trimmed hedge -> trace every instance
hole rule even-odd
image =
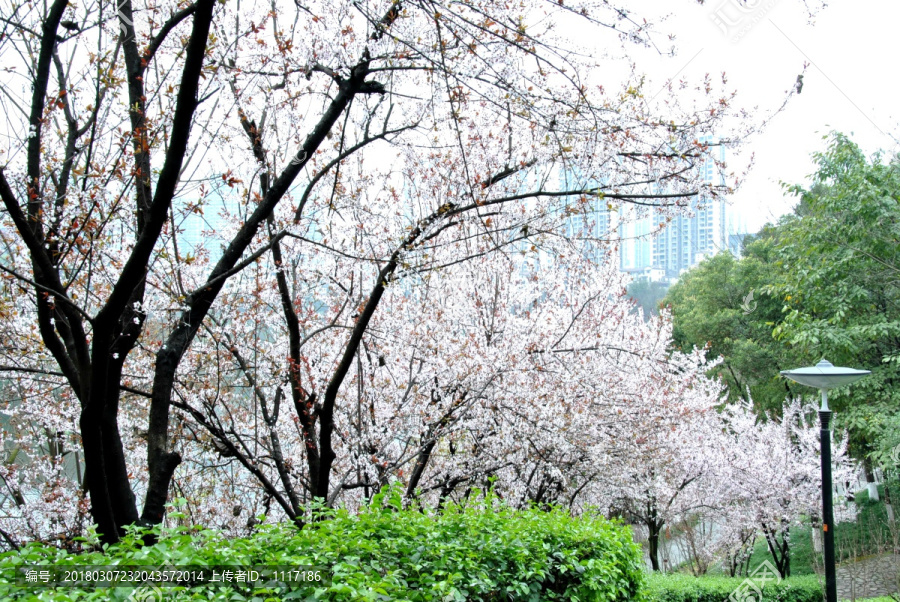
[[[650,602],[729,602],[730,596],[734,594],[733,600],[752,602],[757,602],[761,599],[767,602],[823,602],[823,589],[816,575],[791,576],[778,583],[768,582],[762,588],[762,597],[757,596],[759,592],[745,584],[746,578],[713,576],[695,577],[683,574],[647,575],[647,583],[646,587]]]
[[[104,552],[73,554],[37,543],[0,556],[0,599],[34,599],[35,593],[47,600],[127,600],[134,588],[48,589],[18,587],[11,583],[11,570],[23,565],[155,565],[322,566],[332,571],[331,584],[255,589],[244,584],[161,588],[166,600],[210,599],[245,600],[367,600],[454,601],[559,600],[586,602],[642,600],[643,573],[640,547],[633,542],[630,529],[596,516],[571,517],[564,511],[514,511],[492,498],[465,507],[449,506],[440,515],[401,509],[400,493],[395,490],[377,495],[373,504],[355,515],[341,510],[298,531],[289,525],[266,525],[251,537],[227,539],[215,531],[202,529],[159,529],[159,543],[141,547],[134,532]]]

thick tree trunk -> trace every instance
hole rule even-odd
[[[135,522],[138,518],[134,495],[131,489],[117,418],[119,402],[119,378],[121,374],[121,362],[114,364],[110,355],[110,331],[98,325],[94,333],[92,360],[91,386],[80,416],[80,425],[85,456],[87,489],[90,496],[92,517],[98,525],[102,541],[109,543],[115,542],[123,533],[124,526]]]
[[[193,27],[186,49],[184,66],[174,114],[169,150],[158,178],[155,194],[149,206],[145,206],[146,197],[139,186],[138,191],[138,213],[145,216],[145,227],[141,229],[132,254],[123,270],[122,276],[111,294],[106,308],[116,309],[120,295],[133,299],[134,292],[143,286],[144,271],[167,215],[177,184],[184,156],[187,150],[190,127],[197,104],[198,84],[203,64],[215,4],[214,0],[198,0],[194,14]],[[148,460],[149,482],[142,518],[145,523],[158,523],[161,519],[171,477],[180,460],[180,455],[168,452],[168,413],[161,415],[158,405],[151,402],[148,430]],[[171,370],[169,382],[163,382],[161,388],[170,395],[177,362],[172,365],[167,362],[168,358],[159,354],[156,360]],[[155,379],[152,401],[157,398],[157,379]],[[129,304],[123,299],[121,303],[122,312]],[[148,179],[150,174],[139,174]],[[101,310],[98,319],[103,315]]]
[[[415,496],[417,488],[420,482],[431,456],[431,454],[436,444],[436,439],[431,438],[420,450],[417,456],[416,461],[408,482],[406,492],[406,497],[411,499]]]
[[[648,528],[648,552],[652,570],[656,572],[660,571],[659,556],[659,538],[661,530],[661,525],[654,520],[649,520],[645,523]]]
[[[84,477],[91,504],[91,513],[103,543],[114,543],[120,537],[120,524],[124,524],[124,517],[116,511],[108,490],[106,477],[109,469],[106,463],[103,441],[103,430],[97,412],[89,411],[83,411],[81,416],[80,425],[85,463],[85,470]]]
[[[41,190],[42,172],[41,130],[43,125],[49,72],[57,43],[57,32],[67,5],[66,0],[54,0],[42,25],[40,47],[35,68],[30,121],[34,133],[29,137],[27,155],[27,218],[22,212],[21,207],[0,171],[0,195],[23,240],[28,247],[34,276],[38,320],[42,339],[56,360],[82,406],[80,424],[86,465],[86,484],[90,494],[92,515],[105,542],[116,542],[123,526],[136,518],[134,499],[128,480],[124,452],[118,430],[117,416],[122,359],[113,356],[112,343],[122,308],[98,315],[90,349],[83,322],[85,316],[69,298],[60,280],[58,242],[56,238],[45,239],[45,191]],[[57,188],[52,193],[58,199],[64,197],[70,172],[66,166],[55,181]],[[67,156],[73,157],[76,139],[81,135],[73,122],[68,120]],[[116,287],[120,298],[127,287]]]

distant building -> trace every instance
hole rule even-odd
[[[653,236],[653,257],[651,265],[665,273],[665,278],[672,280],[704,259],[727,250],[736,256],[740,255],[743,240],[747,233],[745,225],[737,212],[723,200],[709,198],[702,194],[691,202],[688,213],[675,217],[667,227]],[[717,176],[714,161],[708,159],[701,167],[701,176],[704,182],[724,185],[724,181],[715,182]],[[719,146],[717,161],[725,161],[725,146]]]
[[[576,235],[580,233],[612,241],[618,248],[620,270],[639,278],[674,281],[681,274],[701,261],[722,251],[728,251],[740,257],[743,241],[747,233],[745,224],[736,211],[723,200],[711,199],[701,194],[690,203],[688,212],[675,216],[667,223],[660,223],[659,214],[651,208],[625,203],[613,210],[602,200],[593,201],[598,206],[590,216],[577,215],[569,219],[569,235]],[[712,184],[717,177],[714,161],[708,160],[700,167],[702,180]],[[562,178],[563,186],[570,186],[580,179],[571,174]],[[724,162],[724,146],[719,146],[717,159]]]

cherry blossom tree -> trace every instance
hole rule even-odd
[[[821,481],[819,447],[819,433],[814,406],[804,406],[799,398],[785,402],[781,420],[770,417],[764,421],[760,420],[749,403],[731,405],[724,410],[723,418],[733,442],[727,462],[731,475],[727,480],[732,506],[744,515],[742,521],[732,517],[732,528],[741,533],[749,529],[761,531],[776,567],[783,577],[790,575],[790,528],[800,524],[807,517],[821,516]],[[847,439],[845,435],[832,453],[834,482],[848,481],[855,468],[847,453]],[[853,511],[841,504],[839,499],[836,508],[838,515]]]
[[[723,496],[724,483],[719,472],[725,444],[721,436],[722,425],[715,407],[721,403],[722,385],[705,377],[704,371],[715,364],[704,364],[702,353],[696,356],[683,358],[675,377],[654,382],[641,391],[645,402],[665,409],[664,413],[657,412],[646,433],[634,439],[631,457],[618,471],[611,471],[619,481],[614,485],[618,495],[614,506],[627,517],[647,528],[649,559],[653,570],[660,570],[659,545],[664,526],[690,521],[705,521],[727,503]],[[677,360],[676,353],[668,361]]]
[[[380,307],[361,338],[345,389],[335,402],[334,483],[326,500],[349,502],[369,496],[391,479],[403,480],[409,497],[422,497],[439,506],[445,498],[463,495],[474,486],[491,487],[514,504],[562,503],[578,511],[585,506],[611,507],[621,488],[634,485],[612,476],[621,473],[637,478],[660,452],[666,457],[696,454],[696,449],[675,448],[675,443],[697,425],[686,424],[692,415],[706,413],[718,400],[720,386],[704,377],[707,364],[701,355],[670,354],[671,326],[667,317],[646,322],[625,295],[625,280],[610,261],[597,266],[569,241],[544,235],[540,248],[520,244],[516,253],[494,254],[422,272],[411,263],[406,278],[386,287]],[[333,378],[334,354],[347,352],[336,343],[359,322],[344,324],[342,315],[367,304],[343,298],[357,288],[351,271],[344,287],[332,287],[335,298],[322,304],[326,311],[303,311],[303,295],[292,314],[304,334],[299,362],[290,357],[286,366],[274,350],[289,347],[290,327],[268,331],[263,341],[253,337],[252,326],[237,336],[223,332],[211,340],[226,341],[220,356],[233,363],[258,397],[260,411],[248,412],[247,398],[218,390],[205,396],[206,403],[179,405],[215,438],[209,445],[252,472],[286,515],[297,520],[302,502],[313,496],[311,469],[302,470],[295,460],[320,443],[302,425],[301,412],[318,413],[322,409],[294,406],[294,416],[277,415],[292,381],[310,392],[322,391]],[[266,444],[253,453],[247,443],[259,441],[253,425],[260,413],[269,430]],[[253,296],[252,303],[277,307],[280,294],[274,286]],[[322,273],[332,277],[338,253],[324,259]],[[251,370],[247,357],[268,358]],[[291,419],[298,428],[284,430]]]
[[[242,383],[256,408],[253,445],[267,440],[278,476],[263,498],[297,515],[299,501],[288,494],[294,470],[273,427],[289,399],[305,451],[305,492],[325,501],[354,481],[332,482],[338,446],[337,416],[353,365],[362,363],[365,335],[391,282],[520,243],[537,246],[563,214],[585,212],[593,204],[646,203],[664,219],[699,194],[719,195],[727,190],[702,184],[698,167],[709,158],[709,135],[736,143],[752,126],[729,124],[731,93],[707,80],[653,103],[644,98],[639,75],[620,82],[594,81],[605,65],[582,52],[560,32],[577,24],[615,44],[646,43],[655,34],[650,23],[608,2],[446,3],[414,0],[331,3],[118,2],[115,6],[59,0],[40,5],[9,0],[2,9],[3,102],[7,133],[0,151],[2,266],[11,302],[4,306],[4,336],[23,336],[5,350],[2,367],[39,406],[60,417],[66,450],[77,448],[92,519],[105,542],[115,542],[128,524],[162,521],[176,471],[193,445],[219,445],[215,453],[247,458],[244,470],[259,470],[259,461],[237,453],[240,416],[209,415],[224,382]],[[253,357],[273,365],[288,356],[287,380],[259,381],[238,345],[252,333],[265,348],[261,323],[274,329],[273,313],[258,313],[254,323],[234,318],[231,302],[256,296],[250,305],[280,308],[289,339],[288,352],[272,348]],[[313,365],[299,307],[330,318]],[[181,233],[185,220],[216,213],[216,204],[225,205],[199,249]],[[313,246],[358,263],[331,260],[309,261]],[[438,380],[446,404],[456,395],[455,384]],[[274,267],[266,278],[247,275],[269,260]],[[559,188],[562,171],[579,175],[575,184]],[[549,472],[536,483],[558,482]]]

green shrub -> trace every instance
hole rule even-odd
[[[401,509],[397,490],[376,496],[375,502],[357,515],[335,510],[328,519],[310,523],[300,531],[288,525],[266,525],[251,537],[228,539],[209,529],[158,529],[159,543],[141,547],[134,532],[104,552],[90,552],[76,555],[35,543],[20,551],[0,556],[4,578],[0,580],[0,600],[32,598],[38,593],[46,600],[98,599],[124,600],[133,593],[133,588],[55,589],[23,588],[11,584],[11,569],[25,565],[157,565],[320,566],[332,572],[331,583],[305,586],[260,588],[203,584],[189,588],[163,587],[166,600],[207,599],[248,600],[408,600],[412,601],[473,600],[560,600],[585,601],[642,600],[643,575],[640,548],[633,543],[629,529],[596,516],[572,517],[562,510],[512,511],[491,497],[466,507],[450,506],[439,514]]]
[[[647,577],[647,592],[650,602],[729,602],[730,596],[734,593],[734,600],[744,600],[755,602],[760,599],[756,590],[744,584],[746,578],[713,576],[695,577],[683,574],[652,574]],[[817,577],[812,574],[803,576],[789,577],[779,582],[770,581],[763,586],[761,599],[767,602],[821,602],[823,598],[823,589]]]

